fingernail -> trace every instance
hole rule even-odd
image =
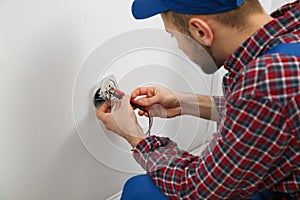
[[[146,103],[142,100],[138,100],[138,103],[142,104]]]

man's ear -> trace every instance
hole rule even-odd
[[[189,20],[189,29],[194,38],[201,44],[205,46],[211,46],[213,39],[213,33],[209,25],[203,20],[199,18],[195,17],[194,17]]]

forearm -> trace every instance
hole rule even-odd
[[[133,148],[135,148],[137,144],[146,138],[146,134],[144,137],[136,137],[129,135],[128,135],[124,137],[132,147]]]
[[[218,122],[219,120],[219,114],[216,107],[214,99],[212,96],[199,95],[195,94],[180,93],[178,96],[180,104],[181,111],[181,115],[190,115],[203,118],[208,120],[212,120]]]

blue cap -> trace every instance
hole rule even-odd
[[[132,12],[133,16],[137,19],[144,19],[169,10],[185,14],[214,14],[224,12],[235,9],[244,3],[247,0],[134,0],[132,7]]]

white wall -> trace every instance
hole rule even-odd
[[[0,89],[1,93],[0,110],[0,200],[93,200],[106,199],[121,190],[124,183],[129,177],[142,171],[131,159],[129,147],[124,141],[103,129],[95,117],[91,101],[91,92],[99,80],[107,74],[113,73],[120,81],[120,88],[129,93],[135,86],[155,84],[166,86],[173,89],[210,94],[214,91],[218,92],[219,76],[206,76],[190,62],[177,49],[175,41],[159,30],[152,28],[163,28],[159,16],[143,21],[135,21],[130,14],[130,0],[117,1],[89,0],[1,0],[0,5]],[[213,126],[202,120],[186,117],[173,120],[155,120],[153,132],[172,137],[184,148],[192,150],[204,142],[207,130],[212,130]],[[272,8],[280,2],[278,1],[270,6],[266,0],[266,6]],[[139,119],[143,125],[148,123],[143,119]],[[147,76],[142,77],[146,71]]]

